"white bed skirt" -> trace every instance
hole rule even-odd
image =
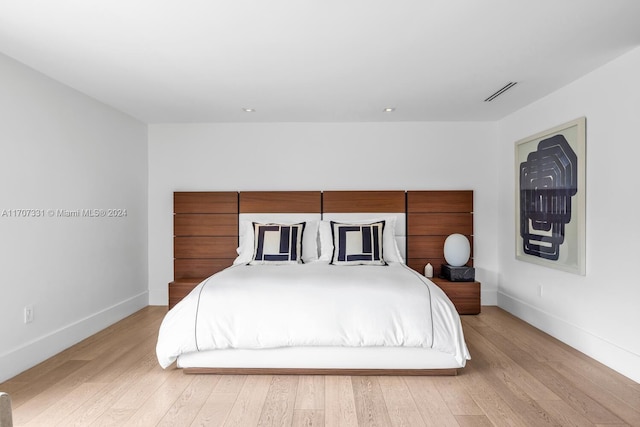
[[[242,349],[216,350],[186,353],[179,356],[177,362],[178,368],[251,368],[274,369],[415,369],[455,369],[464,367],[464,363],[460,365],[453,355],[426,348],[400,347],[285,347],[283,348],[257,349],[246,350]]]

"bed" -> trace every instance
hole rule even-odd
[[[175,363],[187,373],[266,373],[325,374],[456,375],[470,357],[455,307],[440,288],[407,265],[407,192],[242,192],[238,193],[237,220],[230,221],[232,214],[215,211],[212,215],[231,215],[223,219],[232,224],[219,234],[228,234],[236,227],[237,236],[177,236],[174,248],[176,275],[190,269],[202,274],[203,265],[221,265],[221,270],[201,280],[193,280],[195,287],[168,312],[160,329],[156,351],[160,365],[165,368]],[[238,246],[233,260],[227,251],[214,261],[204,261],[196,247],[215,246],[215,241]],[[192,230],[217,229],[201,212],[188,219]],[[184,226],[185,219],[175,220],[174,230]],[[207,223],[206,227],[193,226],[200,221]]]

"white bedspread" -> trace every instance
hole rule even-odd
[[[402,264],[392,264],[388,266],[334,266],[321,263],[273,266],[233,266],[212,276],[201,283],[184,299],[168,312],[161,325],[156,351],[160,365],[165,369],[181,354],[196,351],[233,348],[258,349],[297,346],[402,346],[430,348],[450,354],[463,366],[469,355],[464,339],[459,317],[452,303],[436,285]]]

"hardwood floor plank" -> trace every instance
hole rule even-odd
[[[585,360],[583,354],[579,354],[577,358],[568,363],[560,362],[564,365],[565,370],[572,371],[575,375],[579,375],[586,378],[600,388],[605,390],[626,404],[633,408],[640,408],[640,390],[634,387],[635,383],[628,383],[629,379],[614,371],[594,360]],[[558,366],[557,363],[552,365]]]
[[[498,427],[523,427],[527,425],[524,421],[519,418],[508,404],[501,398],[499,399],[478,399],[476,402],[491,423],[490,425]],[[459,420],[460,415],[455,418]]]
[[[90,425],[108,410],[108,409],[118,397],[119,393],[128,386],[124,383],[112,388],[110,385],[106,385],[100,390],[76,409],[68,414],[63,421],[56,425],[62,426],[81,427]]]
[[[638,384],[610,369],[541,331],[527,324],[498,308],[493,307],[485,311],[491,313],[485,323],[502,332],[512,344],[517,345],[524,341],[523,351],[532,356],[545,354],[545,357],[536,356],[536,360],[547,360],[546,366],[564,374],[560,378],[555,371],[548,375],[556,380],[555,385],[558,394],[563,394],[563,389],[572,389],[565,392],[563,398],[572,403],[572,407],[580,412],[580,407],[585,408],[581,411],[593,422],[611,423],[621,418],[632,425],[640,425],[639,413],[633,408],[640,408],[640,394],[634,393]],[[531,370],[532,364],[523,363],[524,367]],[[609,391],[602,392],[603,388]]]
[[[489,385],[512,410],[518,417],[524,425],[531,426],[558,426],[562,425],[555,420],[533,399],[515,383],[511,381],[509,376],[503,374],[502,370],[497,370],[492,367],[493,361],[489,362],[479,347],[472,342],[468,342],[469,349],[474,355],[474,365],[483,371],[487,371],[485,378]]]
[[[324,376],[318,375],[302,375],[298,377],[298,383],[295,406],[295,410],[324,410],[325,402],[324,398],[325,394]]]
[[[488,373],[488,369],[478,369],[478,361],[474,358],[469,362],[465,368],[464,375],[459,376],[461,383],[465,385],[469,393],[473,398],[476,403],[483,411],[491,421],[494,426],[501,427],[521,427],[526,425],[506,402],[500,396],[490,383],[485,377]]]
[[[378,378],[386,406],[391,425],[395,427],[408,427],[426,425],[421,416],[419,411],[408,387],[402,377],[386,376]]]
[[[481,427],[494,426],[491,422],[486,416],[480,415],[456,415],[456,419],[458,423],[461,427]]]
[[[357,417],[359,426],[390,426],[391,424],[382,392],[377,377],[361,376],[352,377],[352,384]]]
[[[27,387],[42,378],[61,365],[69,360],[68,358],[63,358],[60,353],[17,375],[4,383],[2,384],[5,388],[13,386],[14,387],[13,392],[15,394],[23,387]]]
[[[157,339],[156,335],[150,335],[145,337],[137,336],[125,345],[121,343],[113,344],[117,348],[121,348],[124,350],[116,351],[114,355],[107,351],[104,357],[99,357],[91,362],[91,371],[89,377],[85,380],[91,382],[106,383],[114,381],[120,374],[124,370],[128,369],[132,364],[137,364],[144,359],[144,366],[153,367],[157,366],[157,358],[155,357],[154,350]]]
[[[345,376],[327,376],[325,379],[325,421],[327,426],[357,426],[358,424],[351,377]]]
[[[324,414],[324,410],[302,409],[294,409],[293,419],[292,426],[309,427],[320,427],[325,426]]]
[[[258,422],[258,426],[290,426],[292,422],[298,384],[298,377],[289,375],[279,375],[273,376],[263,408]]]
[[[453,378],[443,378],[434,378],[434,383],[442,398],[445,402],[450,411],[454,416],[459,415],[483,415],[484,413],[474,400],[462,383],[462,382]]]
[[[541,407],[563,426],[576,427],[593,427],[594,423],[591,422],[581,414],[580,414],[572,408],[565,402],[561,400],[546,401],[542,400],[537,402]]]
[[[84,383],[72,390],[63,397],[58,396],[57,401],[42,412],[25,425],[30,426],[49,426],[63,424],[70,413],[76,410],[89,399],[101,390],[106,385],[94,383]],[[21,420],[17,421],[22,424]]]
[[[437,389],[433,378],[427,377],[405,377],[404,380],[407,385],[420,412],[422,419],[427,426],[458,426],[456,419],[448,408],[444,400]]]
[[[88,400],[76,410],[70,414],[62,425],[75,426],[86,426],[95,422],[107,412],[127,391],[127,390],[141,378],[147,375],[154,368],[147,366],[146,362],[141,364],[135,364],[128,369],[124,371],[111,383],[106,384],[102,389]]]
[[[476,351],[492,362],[492,366],[500,366],[499,374],[505,383],[513,384],[530,398],[534,400],[557,400],[561,399],[548,388],[525,370],[499,348],[494,345],[488,338],[473,328],[467,328],[465,331],[465,336],[468,340],[472,339],[479,344]],[[484,332],[489,333],[486,329]]]
[[[178,369],[167,370],[164,383],[154,391],[148,399],[144,403],[126,422],[126,426],[136,426],[141,427],[157,425],[177,399],[194,379],[185,375]]]
[[[213,392],[220,393],[226,393],[239,394],[243,387],[246,381],[247,377],[246,375],[223,375],[220,379]]]
[[[115,427],[125,425],[126,421],[132,416],[135,411],[134,409],[129,409],[111,408],[105,412],[95,421],[89,426],[94,427]]]
[[[211,376],[198,376],[190,383],[187,386],[157,425],[159,427],[166,427],[189,426],[193,422],[214,389],[220,377],[212,374]]]
[[[135,382],[130,383],[128,388],[112,406],[115,410],[126,409],[138,410],[145,402],[157,389],[163,385],[166,380],[166,373],[157,366],[149,366],[145,358],[137,372],[130,372],[130,375],[136,378]]]
[[[566,402],[576,411],[593,423],[618,423],[622,421],[577,387],[567,378],[563,379],[551,368],[545,363],[539,362],[527,351],[516,346],[515,343],[491,328],[475,328],[483,336],[528,372],[547,388]],[[567,353],[565,358],[572,360],[573,356]]]
[[[267,396],[272,378],[270,375],[257,375],[253,376],[248,376],[224,424],[226,426],[235,426],[240,427],[253,426],[257,425],[259,419]]]
[[[25,422],[32,418],[46,408],[47,401],[51,404],[55,403],[56,399],[42,395],[38,400],[37,397],[69,376],[87,363],[86,361],[67,361],[50,370],[47,374],[39,378],[39,380],[28,383],[26,386],[12,392],[11,397],[14,414],[14,422]],[[45,406],[45,408],[40,408],[30,418],[27,413],[31,410],[33,413],[33,408],[22,408],[30,402],[34,406]],[[20,421],[22,416],[24,421]]]
[[[569,378],[559,376],[555,370],[545,363],[540,365],[524,366],[528,371],[546,385],[575,411],[586,418],[592,423],[611,424],[621,423],[623,421],[582,390]]]
[[[98,333],[98,336],[92,336],[81,342],[77,347],[73,347],[68,352],[68,358],[75,359],[94,360],[105,357],[108,352],[118,351],[121,349],[128,351],[133,346],[147,338],[157,334],[156,322],[160,321],[167,311],[162,307],[151,307],[151,310],[142,310],[130,316]]]
[[[144,367],[130,374],[131,378],[126,387],[120,389],[117,394],[110,394],[109,404],[108,407],[91,425],[102,426],[120,426],[126,423],[165,380],[164,376],[159,375],[155,368],[150,368]]]
[[[485,326],[510,337],[514,344],[521,348],[537,360],[537,361],[542,362],[553,360],[563,360],[570,355],[563,344],[555,340],[550,336],[526,323],[510,314],[496,307],[488,307],[478,316],[474,316],[475,319],[470,316],[466,316],[461,319],[473,328]]]
[[[223,426],[237,400],[239,394],[245,383],[247,376],[241,375],[222,375],[218,377],[218,381],[215,387],[191,424],[193,426]]]
[[[191,424],[191,426],[211,427],[224,425],[224,423],[237,399],[237,393],[222,393],[214,391],[209,396],[209,397],[200,410]]]
[[[601,388],[598,384],[588,377],[584,371],[572,365],[559,362],[554,363],[550,361],[549,365],[558,373],[559,377],[571,382],[582,391],[616,416],[632,426],[640,426],[640,404],[636,405],[629,405],[614,392]],[[621,383],[620,387],[625,387]]]

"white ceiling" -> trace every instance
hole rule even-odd
[[[351,121],[496,120],[546,95],[607,62],[640,45],[640,0],[100,0],[0,0],[0,51],[53,78],[148,123],[178,122]],[[490,103],[482,100],[512,80],[519,84]],[[384,107],[396,107],[395,113],[383,113]],[[243,112],[246,107],[257,109],[253,113]]]

